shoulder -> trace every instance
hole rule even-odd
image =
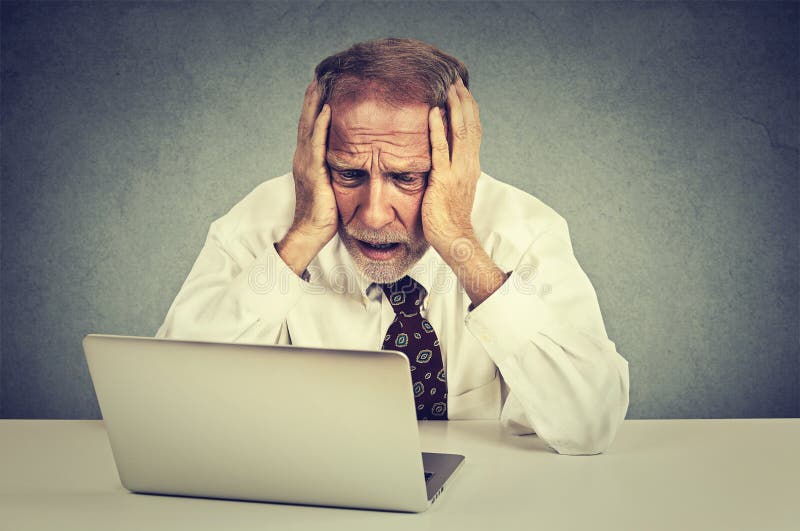
[[[515,262],[528,247],[542,234],[555,231],[561,235],[568,235],[567,221],[552,208],[534,195],[482,173],[478,182],[472,216],[473,226],[477,236],[487,251],[505,267],[513,267]]]
[[[523,231],[527,233],[534,234],[550,229],[554,226],[566,223],[563,217],[551,207],[533,195],[509,184],[498,180],[482,172],[478,182],[473,210],[473,220],[476,229],[485,234],[504,230]]]
[[[256,235],[268,239],[276,239],[281,238],[292,222],[295,204],[294,189],[294,183],[291,172],[263,182],[257,186],[237,203],[224,215],[216,220],[211,224],[210,233],[223,242],[232,239]]]

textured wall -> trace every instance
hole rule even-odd
[[[468,63],[485,130],[482,169],[540,197],[569,220],[576,255],[595,285],[610,337],[629,361],[632,385],[629,418],[798,416],[800,412],[800,363],[798,348],[798,3],[784,3],[406,4],[188,4],[2,3],[2,329],[0,415],[8,417],[96,417],[99,413],[81,349],[81,337],[89,332],[153,335],[203,244],[208,225],[260,182],[290,170],[296,120],[304,89],[318,60],[357,41],[389,35],[416,37],[444,48]]]

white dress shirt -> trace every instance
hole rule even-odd
[[[470,312],[470,300],[443,259],[432,247],[408,273],[428,290],[421,309],[438,336],[447,376],[449,419],[497,419],[513,433],[535,433],[557,452],[565,454],[592,454],[602,452],[611,444],[628,408],[629,381],[628,364],[608,338],[593,287],[574,256],[565,219],[537,198],[482,173],[478,182],[472,216],[474,230],[483,247],[501,269],[512,272],[503,286]],[[284,237],[293,219],[295,200],[291,173],[262,183],[222,217],[211,224],[206,242],[155,337],[377,350],[395,314],[379,286],[362,277],[337,235],[310,263],[302,280],[281,259],[273,245]]]

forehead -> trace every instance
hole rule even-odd
[[[421,158],[430,161],[430,150],[428,128],[428,113],[429,107],[425,104],[412,104],[400,107],[391,106],[374,99],[367,100],[337,102],[331,104],[331,123],[328,142],[328,155],[338,160],[363,159],[365,154],[370,154],[377,148],[383,158],[393,159]]]

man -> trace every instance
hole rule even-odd
[[[320,62],[307,89],[300,118],[292,173],[263,183],[211,226],[205,245],[156,336],[362,349],[394,348],[409,355],[419,419],[497,419],[513,433],[536,433],[552,448],[563,454],[598,454],[610,445],[628,407],[628,365],[607,337],[594,290],[574,257],[565,220],[536,198],[481,173],[479,159],[481,133],[478,106],[468,89],[468,72],[462,62],[427,44],[403,38],[364,42]]]

